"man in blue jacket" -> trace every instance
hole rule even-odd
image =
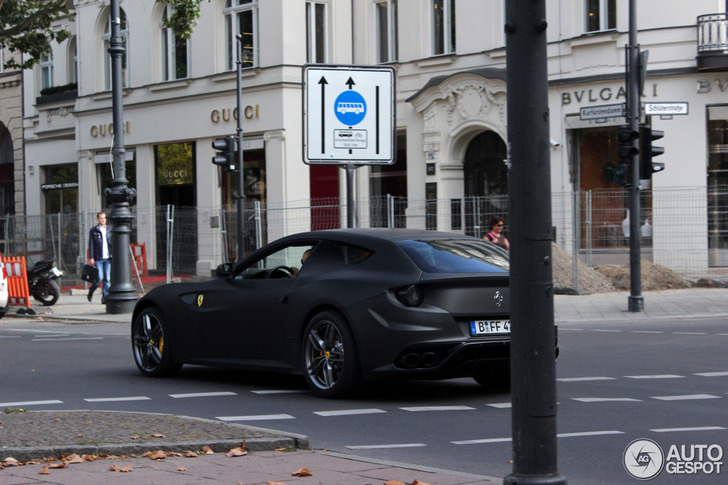
[[[103,283],[102,305],[104,304],[107,296],[110,283],[111,261],[111,233],[109,229],[106,225],[106,213],[100,211],[97,215],[98,225],[91,229],[89,234],[88,255],[88,264],[96,267],[98,271],[98,278],[91,286],[87,297],[89,302],[91,302],[95,290]]]

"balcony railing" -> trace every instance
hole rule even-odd
[[[702,15],[697,18],[698,53],[697,58],[698,69],[702,71],[719,71],[728,70],[728,14],[724,13],[712,14]]]

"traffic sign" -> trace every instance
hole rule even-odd
[[[303,161],[308,164],[392,164],[395,160],[395,105],[394,68],[390,66],[380,66],[304,65],[303,70]]]
[[[625,116],[625,104],[612,104],[610,105],[603,105],[580,108],[580,120],[591,120],[608,118],[621,117]]]
[[[688,115],[688,102],[644,102],[644,115],[651,115],[669,116],[673,115]]]

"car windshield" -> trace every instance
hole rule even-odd
[[[468,273],[491,272],[507,272],[509,268],[508,254],[493,245],[483,241],[466,239],[452,239],[448,240],[408,240],[397,243],[422,271],[429,273]]]

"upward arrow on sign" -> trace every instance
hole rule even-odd
[[[326,78],[323,75],[318,83],[321,87],[321,123],[320,121],[321,129],[321,153],[325,152],[325,118],[324,114],[325,110],[325,88],[327,84]]]

